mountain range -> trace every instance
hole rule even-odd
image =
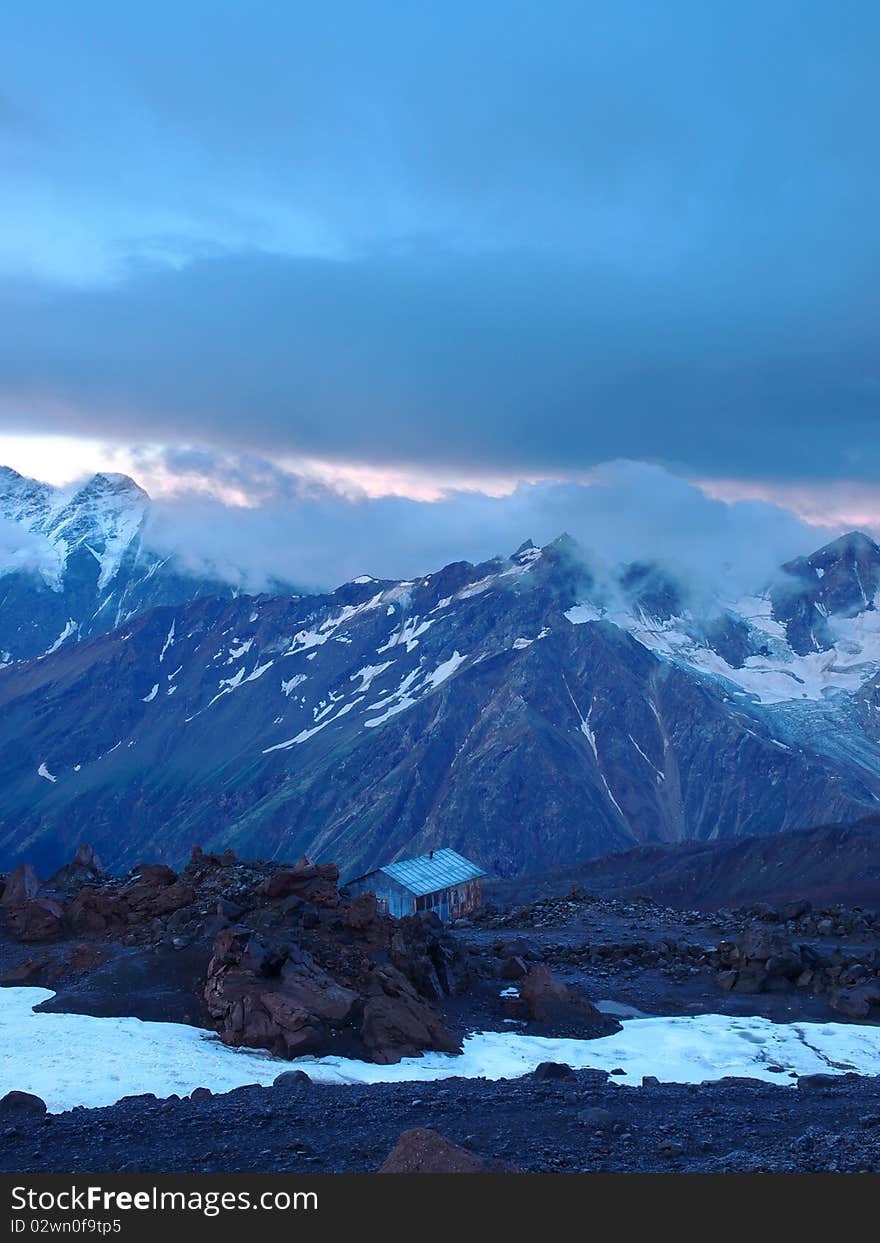
[[[739,838],[870,816],[880,805],[880,546],[855,532],[781,568],[777,581],[759,594],[695,606],[696,594],[657,565],[629,565],[610,576],[591,569],[589,552],[565,537],[478,565],[458,562],[414,581],[380,581],[365,575],[325,595],[242,596],[183,578],[150,560],[132,535],[141,501],[131,480],[101,475],[80,493],[80,513],[91,512],[101,540],[32,499],[20,520],[66,548],[62,577],[33,588],[30,634],[56,637],[0,671],[0,853],[5,864],[26,858],[47,869],[59,865],[86,838],[113,868],[149,855],[180,862],[194,843],[270,858],[335,859],[349,876],[396,857],[449,844],[499,876],[539,873],[644,844]],[[0,579],[7,599],[19,600],[36,571],[20,568]],[[77,567],[88,567],[88,606],[74,613]],[[68,612],[77,632],[61,638]],[[162,598],[187,586],[189,599]]]

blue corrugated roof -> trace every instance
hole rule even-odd
[[[443,848],[421,856],[397,861],[377,869],[404,886],[417,897],[486,875],[485,871],[450,848]]]

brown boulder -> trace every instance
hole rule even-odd
[[[532,1072],[532,1077],[538,1081],[571,1079],[575,1076],[570,1064],[547,1061],[538,1064]]]
[[[546,965],[540,964],[533,967],[523,976],[519,988],[520,999],[525,1005],[532,1021],[546,1021],[548,1008],[555,1003],[566,1003],[571,997],[570,990],[555,977]]]
[[[84,885],[72,900],[67,912],[67,920],[74,932],[79,933],[113,930],[149,924],[151,920],[163,917],[192,904],[195,899],[195,891],[191,885],[179,878],[175,872],[163,865],[152,865],[138,868],[133,879],[124,884]]]
[[[146,886],[151,887],[170,885],[178,879],[177,873],[167,865],[158,863],[150,864],[142,863],[137,865],[131,870],[136,881]]]
[[[146,916],[166,914],[194,901],[194,890],[187,884],[179,880],[176,872],[164,865],[139,866],[133,880],[116,891],[118,897],[131,911]]]
[[[607,1034],[619,1030],[619,1023],[601,1013],[585,998],[559,981],[545,964],[532,966],[519,983],[519,997],[505,999],[505,1011],[511,1017],[520,1018],[537,1025],[548,1025],[587,1037]]]
[[[64,916],[64,907],[56,900],[33,898],[11,909],[8,914],[8,923],[14,934],[23,942],[38,942],[48,940],[58,935],[62,928]]]
[[[354,991],[337,983],[330,974],[321,968],[310,954],[298,947],[293,946],[281,970],[279,978],[279,988],[287,998],[321,1020],[335,1027],[344,1025],[351,1016],[357,997]]]
[[[733,991],[747,994],[763,992],[768,978],[764,963],[760,961],[744,962],[737,974],[733,987]]]
[[[372,993],[364,1007],[360,1034],[372,1061],[382,1064],[394,1063],[405,1057],[414,1057],[429,1049],[452,1054],[461,1052],[460,1041],[447,1029],[439,1015],[404,976],[391,966],[382,966],[373,971],[370,987]]]
[[[49,966],[51,959],[47,957],[40,958],[29,958],[7,969],[0,977],[0,983],[7,984],[17,984],[31,981],[40,976],[43,971]]]
[[[37,1120],[45,1116],[47,1109],[46,1103],[40,1097],[24,1091],[14,1090],[5,1094],[0,1100],[0,1118],[19,1121],[32,1120]]]
[[[335,864],[309,865],[305,860],[295,868],[280,868],[256,887],[256,893],[274,901],[292,896],[296,896],[317,906],[332,908],[338,905],[339,899],[337,884],[339,872]]]
[[[856,1019],[869,1017],[873,1006],[880,1005],[880,984],[872,982],[860,986],[838,990],[830,997],[830,1004],[832,1008],[848,1017]]]
[[[65,892],[69,895],[78,891],[83,885],[103,879],[106,875],[100,860],[91,847],[84,843],[79,846],[72,861],[61,868],[50,878],[48,885],[52,890]]]
[[[221,1038],[226,1044],[265,1048],[281,1056],[294,1057],[304,1053],[321,1051],[331,1030],[346,1025],[352,1017],[359,996],[351,989],[344,987],[318,965],[310,954],[296,946],[272,951],[245,930],[225,928],[217,936],[203,994],[209,1013],[220,1022]]]
[[[33,867],[28,864],[20,864],[7,878],[0,904],[5,907],[12,907],[20,905],[36,896],[40,887],[40,882]]]
[[[376,897],[374,893],[368,892],[359,895],[352,900],[347,909],[344,916],[347,926],[355,931],[363,932],[376,922],[378,915]]]
[[[147,908],[151,916],[161,916],[191,905],[195,899],[195,893],[192,887],[180,880],[158,890],[149,903]]]
[[[108,889],[99,889],[92,886],[86,886],[80,890],[69,906],[67,914],[68,921],[74,932],[100,932],[115,924],[126,922],[115,891]]]
[[[485,1160],[469,1150],[458,1145],[431,1129],[425,1128],[414,1128],[401,1134],[395,1146],[379,1168],[379,1173],[485,1173],[490,1166]]]
[[[741,958],[765,962],[776,957],[793,954],[791,943],[782,932],[759,926],[752,926],[738,939],[737,944]]]

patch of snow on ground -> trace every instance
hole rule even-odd
[[[361,604],[344,606],[339,613],[328,618],[315,629],[298,631],[294,636],[290,648],[284,655],[291,656],[307,650],[321,646],[334,636],[335,631],[358,616],[378,607],[383,601],[384,593],[380,592]]]
[[[364,721],[365,728],[375,728],[394,716],[415,705],[423,695],[435,689],[450,677],[467,658],[455,650],[451,656],[435,668],[432,672],[425,674],[421,664],[409,672],[401,682],[397,689],[369,706],[367,712],[384,710],[381,715]],[[424,679],[417,685],[420,678]]]
[[[52,783],[57,782],[57,777],[49,771],[45,762],[41,762],[37,771],[39,776]]]
[[[631,734],[627,734],[628,738],[636,750],[649,765],[653,769],[659,781],[665,780],[665,775],[663,771],[658,768],[634,738]]]
[[[496,583],[497,579],[497,575],[490,575],[458,591],[453,598],[456,600],[464,600],[469,599],[486,591]]]
[[[34,1012],[32,1007],[54,995],[45,989],[13,987],[0,990],[0,1095],[12,1090],[32,1092],[44,1099],[52,1113],[78,1106],[101,1107],[126,1096],[151,1092],[158,1096],[187,1095],[199,1085],[218,1093],[256,1082],[267,1086],[284,1070],[301,1067],[314,1081],[336,1083],[419,1082],[453,1077],[516,1078],[531,1072],[541,1061],[561,1061],[575,1068],[624,1069],[614,1081],[639,1087],[643,1075],[653,1075],[665,1082],[697,1083],[729,1076],[745,1076],[791,1087],[794,1074],[880,1073],[880,1026],[837,1023],[774,1024],[768,1019],[714,1015],[625,1019],[621,1033],[593,1040],[533,1037],[515,1032],[487,1032],[467,1036],[461,1056],[431,1053],[386,1066],[337,1057],[301,1058],[289,1063],[252,1050],[235,1050],[222,1045],[214,1034],[179,1024]],[[89,1057],[70,1056],[77,1049],[89,1049]]]
[[[602,620],[603,614],[601,610],[591,603],[587,602],[575,606],[567,610],[563,615],[573,624],[582,624]]]
[[[593,754],[599,776],[608,797],[620,815],[625,819],[623,812],[612,791],[602,769],[596,737],[591,725],[592,714],[595,707],[595,696],[591,700],[586,719],[582,714],[572,692],[567,679],[563,672],[563,681],[580,722],[580,730],[587,739]]]
[[[142,702],[147,703],[152,702],[157,696],[159,688],[159,683],[155,683],[147,695],[142,698]]]

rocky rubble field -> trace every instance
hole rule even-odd
[[[4,984],[50,987],[57,995],[40,1009],[183,1022],[212,1029],[230,1046],[267,1050],[282,1057],[329,1054],[387,1064],[423,1051],[456,1052],[468,1030],[589,1038],[619,1031],[618,1017],[641,1013],[763,1015],[774,1020],[880,1021],[880,922],[872,912],[843,907],[813,909],[807,901],[709,913],[676,910],[649,901],[596,897],[578,891],[504,911],[489,909],[448,929],[432,917],[396,920],[379,913],[369,894],[349,901],[333,865],[267,863],[196,851],[181,872],[145,863],[123,877],[109,877],[86,847],[45,883],[25,865],[0,881],[0,964]],[[299,1069],[282,1076],[275,1087],[245,1087],[217,1095],[202,1087],[183,1099],[127,1098],[113,1106],[51,1115],[34,1098],[0,1100],[0,1168],[7,1170],[274,1170],[355,1171],[411,1169],[880,1171],[880,1086],[872,1077],[801,1075],[796,1088],[740,1079],[701,1084],[619,1085],[611,1073],[550,1066],[516,1080],[451,1079],[414,1083],[333,1084],[312,1082]]]
[[[189,1022],[216,1030],[227,1045],[263,1049],[286,1059],[306,1054],[335,1054],[388,1064],[424,1051],[459,1052],[471,1005],[497,1023],[510,1016],[540,1032],[552,1021],[572,1035],[600,1035],[616,1030],[617,1024],[556,979],[543,963],[526,969],[517,998],[502,1000],[498,961],[445,930],[435,915],[397,919],[379,913],[371,893],[351,899],[339,889],[336,865],[276,864],[196,851],[180,874],[161,864],[139,865],[123,878],[107,876],[90,848],[81,847],[73,861],[43,883],[26,864],[3,879],[0,903],[6,967],[2,984],[50,986],[57,994],[49,1008],[103,1016],[118,1015]]]
[[[764,903],[733,911],[676,911],[647,899],[625,900],[592,897],[575,890],[567,897],[541,900],[503,912],[486,909],[470,923],[481,944],[506,957],[519,953],[523,963],[534,957],[556,968],[584,970],[611,980],[622,972],[655,971],[676,984],[693,979],[709,980],[716,991],[748,995],[789,995],[823,999],[821,1009],[854,1019],[880,1019],[880,918],[874,912],[840,906],[815,910],[807,900],[794,900],[777,907]],[[564,939],[555,940],[554,932],[564,934]],[[504,931],[506,938],[489,935]]]
[[[793,1090],[744,1079],[705,1085],[654,1084],[622,1088],[602,1072],[582,1071],[558,1079],[538,1074],[500,1082],[454,1079],[434,1083],[358,1086],[317,1085],[300,1076],[273,1088],[245,1087],[215,1097],[202,1088],[185,1099],[128,1098],[109,1108],[50,1115],[0,1104],[0,1171],[79,1172],[230,1171],[322,1173],[405,1169],[467,1171],[504,1168],[529,1172],[880,1172],[880,1080],[809,1076]],[[443,1138],[405,1135],[425,1129]]]

